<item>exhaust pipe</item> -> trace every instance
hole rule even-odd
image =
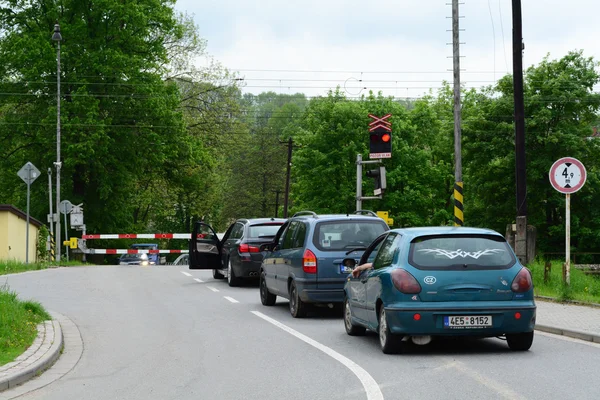
[[[428,335],[424,336],[412,336],[411,339],[414,344],[419,345],[425,345],[429,344],[432,340],[432,337]]]
[[[250,277],[254,277],[258,276],[258,273],[256,272],[250,272],[249,275]]]

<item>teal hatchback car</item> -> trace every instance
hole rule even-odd
[[[378,332],[383,353],[400,353],[406,340],[421,345],[428,344],[435,336],[505,337],[510,349],[520,351],[528,350],[533,342],[536,313],[531,272],[519,262],[505,238],[493,230],[458,227],[428,227],[391,230],[381,235],[371,243],[360,260],[348,258],[343,261],[346,266],[371,263],[373,268],[364,270],[358,277],[349,276],[345,285],[344,321],[346,332],[352,336],[364,334],[367,329]]]

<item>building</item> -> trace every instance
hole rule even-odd
[[[13,260],[25,262],[26,258],[26,213],[11,205],[4,204],[0,204],[0,260]],[[29,249],[28,247],[29,262],[35,262],[37,258],[37,252],[38,234],[42,223],[30,216],[29,239]]]

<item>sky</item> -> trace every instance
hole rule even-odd
[[[288,94],[300,92],[310,96],[324,95],[337,86],[350,98],[373,92],[400,98],[417,98],[441,86],[443,81],[452,82],[452,64],[451,0],[208,0],[177,0],[175,9],[193,16],[201,37],[207,41],[207,54],[243,79],[243,91],[257,94],[266,91]],[[585,56],[592,56],[600,61],[600,24],[596,21],[600,12],[600,2],[595,0],[522,0],[524,50],[523,57],[524,68],[538,64],[546,55],[557,60],[573,50],[583,50]],[[512,73],[512,0],[460,0],[461,81],[465,87],[479,87],[492,84],[507,73]],[[197,61],[199,65],[207,64],[205,59]]]

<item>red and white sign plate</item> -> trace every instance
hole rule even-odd
[[[587,173],[584,165],[577,159],[570,157],[565,157],[556,161],[552,166],[549,172],[550,181],[553,187],[558,191],[565,194],[570,194],[576,192],[582,188],[586,181],[587,177]]]

